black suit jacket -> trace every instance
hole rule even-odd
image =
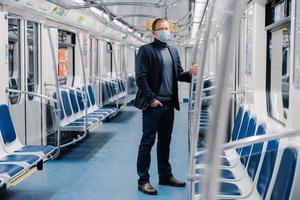
[[[142,46],[139,50],[136,59],[135,71],[136,75],[136,81],[138,89],[134,105],[138,108],[143,110],[147,109],[149,105],[157,95],[160,89],[162,83],[163,65],[163,59],[161,53],[160,54],[161,48],[167,47],[171,55],[173,62],[173,95],[172,99],[174,107],[178,110],[180,109],[179,105],[178,94],[178,81],[189,82],[191,81],[191,77],[188,72],[184,72],[181,63],[179,55],[177,49],[171,46],[165,44],[157,40],[149,44]]]

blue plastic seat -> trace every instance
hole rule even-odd
[[[298,154],[296,149],[292,147],[286,147],[284,151],[281,160],[278,172],[272,192],[271,197],[272,200],[287,200],[290,198],[290,194],[293,183],[295,172],[297,162]]]
[[[237,196],[241,195],[241,192],[237,185],[230,183],[225,182],[221,182],[220,185],[219,194],[222,195],[230,195]],[[204,191],[202,191],[202,187],[201,182],[197,182],[199,183],[195,183],[194,188],[195,186],[195,192],[196,194],[200,194]]]
[[[32,155],[7,155],[7,156],[0,158],[0,163],[7,162],[24,162],[30,165],[31,165],[38,162],[39,160],[40,162],[40,158],[38,156]]]
[[[6,164],[0,163],[0,174],[6,174],[10,176],[11,177],[13,177],[24,171],[25,169],[24,167],[14,164]]]
[[[96,119],[95,118],[99,120],[99,121],[103,121],[107,116],[108,118],[109,114],[108,112],[90,112],[88,109],[88,112],[87,117],[92,119]],[[79,106],[81,111],[82,111],[84,110],[85,106],[82,100],[83,100],[83,94],[78,92],[77,94],[77,98]],[[90,99],[88,94],[87,98],[88,96],[88,102],[90,102]],[[82,110],[81,109],[82,107],[84,109]],[[90,105],[92,104],[87,104]],[[84,117],[83,118],[84,120]]]
[[[240,106],[235,120],[234,127],[232,131],[231,138],[232,141],[234,141],[238,138],[240,127],[241,129],[241,124],[243,120],[244,116],[245,108],[244,106]]]
[[[53,146],[49,146],[29,145],[22,145],[20,144],[15,131],[11,117],[9,111],[8,106],[4,104],[0,104],[0,127],[1,135],[3,140],[3,144],[6,145],[14,143],[18,144],[16,148],[14,148],[14,152],[20,152],[37,153],[41,154],[40,153],[44,154],[43,159],[47,159],[47,156],[51,154],[55,149]]]
[[[273,141],[268,142],[267,150],[266,150],[264,158],[258,180],[257,187],[256,185],[257,190],[262,197],[264,199],[265,199],[269,186],[273,173],[274,168],[276,160],[278,149],[279,144],[278,141],[275,140]]]
[[[109,108],[99,108],[96,104],[96,102],[93,89],[91,85],[89,85],[87,86],[88,96],[88,100],[89,100],[91,105],[94,106],[98,107],[97,108],[96,110],[93,110],[93,113],[99,113],[104,115],[105,117],[114,113],[117,111],[115,108],[107,109]]]
[[[245,137],[247,137],[248,134],[252,134],[254,133],[253,130],[255,130],[255,127],[252,127],[252,133],[250,130],[248,133],[248,128],[250,121],[250,113],[247,111],[245,111],[243,116],[238,116],[242,118],[240,128],[238,129],[236,128],[237,133],[234,133],[237,135],[237,139],[241,139]],[[230,164],[226,157],[222,157],[222,166],[230,166]],[[199,163],[197,164],[203,163],[204,159],[204,155],[201,155],[197,157],[196,163]],[[238,148],[240,149],[236,149],[237,153],[240,154],[242,149],[243,148]]]

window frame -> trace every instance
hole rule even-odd
[[[58,50],[60,50],[62,48],[68,49],[70,46],[72,49],[73,54],[72,57],[72,66],[69,66],[69,69],[72,68],[72,74],[67,74],[66,76],[62,77],[59,76],[59,74],[57,74],[59,80],[59,84],[62,85],[68,85],[68,77],[70,77],[73,79],[69,82],[71,83],[70,86],[74,86],[75,77],[76,73],[76,43],[77,45],[76,40],[77,35],[74,33],[68,30],[62,29],[58,29]],[[62,40],[61,42],[60,39],[64,37],[60,37],[60,32],[63,32],[67,34],[67,35],[71,35],[71,41],[68,43]],[[57,67],[59,72],[59,64]]]
[[[291,14],[288,8],[292,1],[288,0],[282,0],[278,1],[274,0],[269,0],[269,1],[266,5],[266,20],[265,22],[267,39],[266,48],[266,95],[267,113],[270,118],[279,124],[284,127],[286,126],[287,117],[283,116],[284,120],[286,121],[282,121],[274,116],[273,115],[272,93],[271,89],[272,87],[272,76],[271,78],[272,72],[271,70],[272,66],[271,57],[269,48],[271,40],[272,40],[272,33],[279,30],[289,26],[290,32],[291,35]],[[284,9],[284,18],[277,21],[272,21],[272,8],[280,4],[285,2]],[[289,79],[289,87],[291,83],[291,71],[288,72],[290,72]],[[282,87],[281,90],[281,99],[283,98],[282,93]],[[289,108],[283,108],[285,107],[281,108],[284,110],[285,109],[289,110]],[[290,94],[288,98],[290,99]]]
[[[12,15],[9,14],[8,19],[8,46],[9,44],[8,49],[9,56],[8,65],[9,71],[8,69],[9,83],[9,88],[20,90],[22,90],[22,85],[23,87],[22,80],[22,54],[24,53],[22,49],[22,43],[23,45],[22,39],[23,35],[22,34],[22,24],[24,24],[24,20],[16,16]],[[17,65],[19,66],[18,69],[16,82],[18,83],[17,88],[13,88],[11,85],[11,81],[14,77],[15,65],[15,60],[13,56],[12,63],[12,70],[10,70],[10,60],[11,62],[10,55],[10,49],[11,45],[10,40],[11,40],[9,36],[9,30],[10,20],[16,20],[18,23],[18,32],[17,39],[18,43],[17,47],[18,53],[18,58],[17,56],[18,61]],[[12,105],[16,105],[21,103],[22,102],[22,98],[21,94],[11,93],[9,93],[9,103]],[[17,101],[13,102],[12,101],[12,96],[16,96],[18,98]]]

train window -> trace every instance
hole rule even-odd
[[[90,47],[89,56],[89,77],[92,77],[93,76],[92,72],[93,64],[93,45],[92,47],[93,43],[93,39],[91,38],[90,37],[89,44],[89,49]]]
[[[98,59],[99,54],[98,50],[99,52],[98,47],[98,40],[95,40],[93,47],[93,64],[94,62],[93,70],[93,76],[98,76],[99,72],[99,68]]]
[[[113,70],[113,48],[111,43],[109,42],[107,42],[106,45],[106,57],[105,55],[106,60],[106,64],[107,74],[112,74]]]
[[[284,124],[287,118],[289,106],[289,96],[290,74],[290,23],[288,9],[288,5],[291,1],[284,1],[276,5],[273,1],[267,5],[267,22],[272,22],[269,24],[267,23],[267,83],[268,111],[269,115],[278,121]],[[273,14],[268,14],[269,11]],[[279,24],[278,21],[282,21]]]
[[[60,83],[59,84],[72,86],[74,81],[75,71],[75,44],[76,46],[75,38],[75,34],[73,33],[61,30],[58,30],[58,48],[59,46],[58,55],[58,75]]]
[[[98,42],[100,42],[96,39],[94,39],[90,38],[90,63],[89,76],[92,77],[97,77],[99,74],[99,63],[98,59],[99,55]]]
[[[21,50],[20,45],[20,20],[11,18],[9,18],[8,21],[8,34],[9,40],[8,38],[9,48],[9,88],[14,89],[21,89],[21,71],[20,54]],[[19,94],[11,93],[9,95],[9,99],[11,104],[18,104],[20,101],[21,96]]]
[[[38,35],[38,24],[33,22],[28,21],[27,24],[27,66],[28,64],[27,73],[27,88],[29,92],[36,92],[38,84]],[[33,96],[28,96],[28,99],[31,100],[33,99]]]
[[[246,21],[247,25],[246,34],[246,65],[245,72],[247,75],[251,75],[252,73],[252,67],[253,61],[252,63],[253,57],[253,36],[254,18],[254,7],[253,3],[250,3],[246,12]]]

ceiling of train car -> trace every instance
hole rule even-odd
[[[178,25],[185,23],[189,20],[191,8],[191,1],[157,0],[156,1],[150,0],[144,0],[142,1],[134,2],[135,4],[128,5],[112,6],[105,6],[109,11],[114,17],[114,18],[124,22],[138,31],[143,32],[147,34],[151,31],[151,24],[154,19],[158,17],[166,18]],[[102,3],[113,3],[113,2],[122,4],[129,1],[123,0],[103,0]],[[179,27],[175,29],[179,32]]]
[[[149,40],[151,37],[151,25],[154,19],[158,17],[166,18],[174,23],[172,30],[174,34],[174,40],[181,43],[189,39],[194,31],[192,26],[195,22],[195,16],[202,16],[199,13],[193,14],[194,10],[200,12],[195,5],[202,4],[208,0],[140,0],[136,1],[132,0],[61,0],[46,0],[52,3],[62,6],[68,9],[83,9],[92,7],[97,8],[107,15],[109,19],[106,23],[110,23],[118,21],[131,28],[135,32],[141,33],[141,36]]]

